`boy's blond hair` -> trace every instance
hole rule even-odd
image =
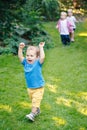
[[[39,55],[40,57],[40,51],[38,46],[29,45],[27,49],[27,51],[34,50],[36,53],[37,58]]]
[[[62,10],[61,15],[67,16],[67,13],[63,11]]]

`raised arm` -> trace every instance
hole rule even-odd
[[[18,51],[18,56],[21,62],[22,62],[24,58],[23,53],[23,49],[25,46],[25,44],[24,43],[20,43]]]
[[[44,48],[45,42],[40,42],[39,46],[40,52],[40,63],[42,64],[44,61],[45,57]]]

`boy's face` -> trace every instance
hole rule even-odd
[[[61,18],[62,20],[66,19],[66,15],[65,14],[61,14]]]
[[[34,62],[37,58],[36,51],[34,50],[30,50],[28,51],[27,49],[26,55],[26,59],[28,63],[33,64]]]
[[[70,11],[68,11],[68,16],[72,16],[72,12]]]

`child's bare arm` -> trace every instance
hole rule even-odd
[[[39,46],[40,50],[40,63],[42,64],[44,61],[45,57],[44,48],[43,48],[45,44],[45,42],[40,42]]]
[[[24,58],[23,53],[23,49],[25,46],[25,44],[24,43],[20,43],[18,51],[18,56],[21,62],[22,62]]]

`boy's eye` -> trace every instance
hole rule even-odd
[[[33,55],[30,56],[33,57]]]
[[[29,57],[33,57],[33,55],[26,55],[27,57],[31,56]]]

